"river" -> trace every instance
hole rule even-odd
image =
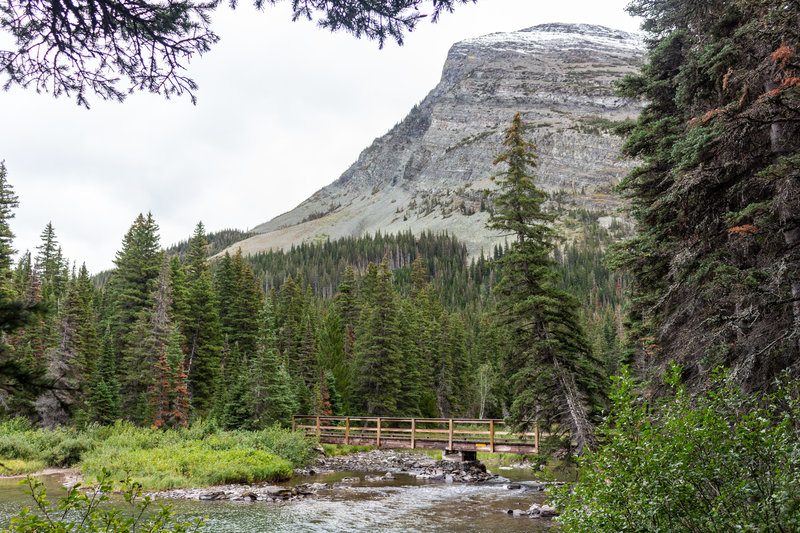
[[[542,532],[549,531],[553,525],[552,521],[511,516],[504,511],[511,509],[528,509],[532,504],[544,502],[544,493],[524,489],[528,471],[505,471],[499,473],[521,484],[521,489],[509,490],[506,483],[467,484],[420,481],[409,475],[397,475],[396,479],[377,482],[365,482],[365,472],[343,472],[301,479],[302,482],[332,483],[344,477],[360,477],[363,481],[348,487],[321,491],[313,497],[300,501],[280,503],[178,500],[164,501],[183,519],[208,516],[203,532],[211,533],[246,532],[334,532]],[[10,519],[21,507],[32,503],[16,480],[0,479],[0,526],[6,527]],[[45,476],[45,481],[51,501],[55,500],[61,481],[60,476]]]

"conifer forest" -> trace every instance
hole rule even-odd
[[[232,229],[209,233],[201,221],[182,242],[162,242],[158,220],[144,208],[120,239],[111,270],[94,273],[59,243],[58,220],[46,223],[36,244],[16,242],[13,219],[20,202],[13,161],[0,161],[0,466],[11,460],[37,461],[22,467],[79,465],[98,475],[117,457],[102,446],[155,439],[166,457],[182,446],[193,451],[198,472],[219,451],[231,472],[175,480],[153,471],[141,479],[158,489],[239,481],[275,481],[310,463],[318,440],[290,431],[293,415],[501,419],[513,434],[544,436],[536,468],[574,468],[571,482],[548,484],[547,496],[564,532],[668,531],[800,531],[800,3],[796,0],[631,0],[626,11],[641,20],[645,53],[638,70],[614,83],[614,98],[643,103],[636,119],[603,122],[595,135],[618,136],[631,170],[612,186],[620,210],[563,199],[564,191],[546,192],[537,180],[542,161],[524,111],[509,117],[504,129],[468,137],[448,152],[502,133],[502,142],[484,158],[493,162],[492,188],[474,194],[486,227],[501,237],[493,248],[470,254],[467,245],[446,232],[354,233],[349,238],[308,240],[285,249],[246,254],[234,245],[257,234]],[[331,2],[292,3],[295,18],[315,14],[322,26],[384,41],[400,41],[423,16],[413,11],[426,1],[394,2]],[[185,2],[198,40],[183,54],[203,53],[219,38],[208,30],[210,5]],[[60,91],[79,87],[78,103],[85,106],[86,72],[56,65],[35,79],[58,79]],[[168,85],[150,91],[167,95],[193,94],[195,83],[174,69],[151,74]],[[93,89],[121,101],[114,79],[102,77]],[[433,19],[471,1],[433,1]],[[13,81],[26,87],[35,72],[15,61]],[[26,16],[18,15],[17,33],[32,39]],[[141,72],[123,73],[144,88]],[[20,1],[2,15],[24,11]],[[313,212],[302,224],[330,214]],[[260,474],[235,470],[240,462]],[[179,65],[180,49],[166,56]],[[422,117],[427,98],[413,112]]]
[[[447,234],[374,235],[296,247],[287,252],[267,252],[244,258],[241,253],[209,259],[210,243],[225,235],[207,235],[201,222],[187,243],[164,250],[159,240],[158,224],[149,213],[134,219],[114,259],[115,270],[94,276],[65,257],[53,224],[46,225],[36,250],[24,252],[14,266],[7,260],[4,276],[7,302],[18,302],[34,319],[7,335],[6,358],[18,363],[18,377],[4,382],[7,415],[25,416],[45,426],[107,424],[121,418],[143,426],[174,427],[209,418],[227,429],[262,429],[277,423],[286,425],[294,414],[442,417],[506,417],[515,400],[504,379],[508,337],[492,316],[497,306],[493,288],[504,279],[497,263],[510,251],[507,245],[468,262],[464,246]],[[560,214],[584,230],[579,239],[554,248],[560,288],[581,295],[578,315],[602,376],[618,367],[624,279],[603,265],[602,254],[624,229],[620,226],[611,231],[597,224],[598,213],[574,211]],[[4,169],[2,184],[7,214],[12,213],[16,198]]]

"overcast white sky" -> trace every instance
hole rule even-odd
[[[401,47],[390,42],[380,51],[376,43],[326,31],[306,21],[292,23],[286,3],[257,12],[244,0],[235,12],[223,7],[215,16],[213,28],[222,38],[210,53],[193,61],[188,71],[200,85],[196,107],[186,98],[168,100],[148,94],[131,95],[123,104],[95,100],[90,111],[79,107],[73,101],[15,88],[0,94],[0,153],[21,204],[12,223],[17,250],[36,249],[43,226],[52,221],[65,255],[95,272],[109,268],[125,233],[138,213],[151,211],[160,226],[161,242],[164,247],[188,237],[200,219],[209,232],[225,228],[248,229],[294,207],[321,187],[335,180],[373,139],[385,133],[436,85],[449,47],[458,40],[494,32],[516,30],[548,22],[592,23],[630,31],[638,30],[639,22],[623,12],[628,0],[479,0],[477,4],[459,6],[436,24],[422,22]]]

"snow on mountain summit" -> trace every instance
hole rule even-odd
[[[617,30],[598,25],[582,24],[550,23],[535,26],[512,32],[500,32],[467,39],[456,44],[453,48],[474,48],[489,49],[497,51],[508,49],[518,53],[540,53],[544,48],[564,49],[594,47],[600,47],[606,51],[615,48],[621,48],[627,50],[644,50],[643,34]]]

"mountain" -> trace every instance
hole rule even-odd
[[[504,238],[484,228],[488,215],[483,191],[492,187],[490,176],[498,171],[491,162],[502,150],[502,137],[516,111],[520,111],[539,154],[538,185],[553,194],[554,200],[605,211],[620,205],[610,189],[633,165],[618,156],[622,140],[610,132],[611,121],[636,118],[643,102],[614,96],[613,82],[636,70],[643,60],[644,50],[641,36],[600,26],[579,24],[548,24],[508,33],[496,33],[459,42],[450,49],[439,84],[396,126],[372,143],[341,176],[290,211],[254,228],[256,235],[234,245],[246,254],[271,249],[285,249],[300,242],[357,236],[378,231],[388,233],[404,231],[449,231],[465,243],[471,256],[487,251]]]

